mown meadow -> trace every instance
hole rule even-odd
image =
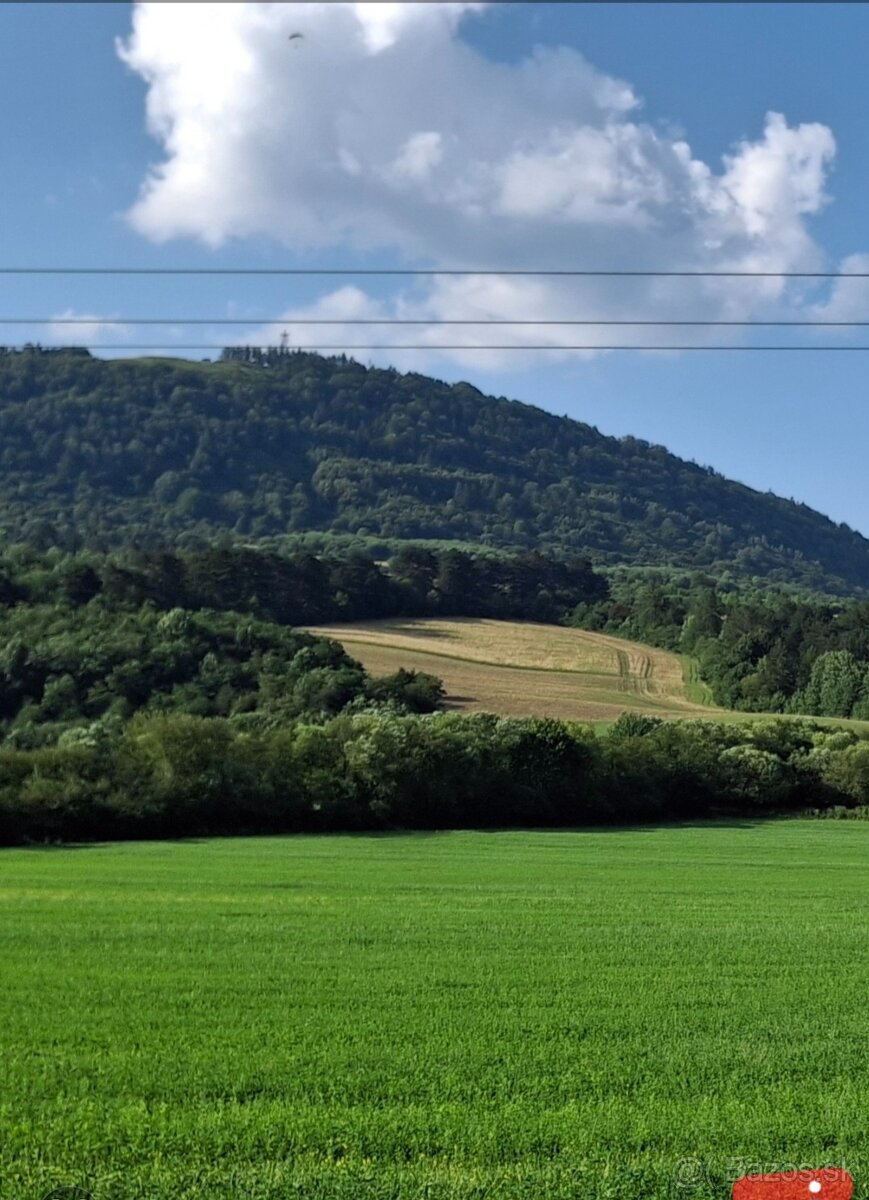
[[[866,1115],[869,1098],[869,823],[791,819],[574,832],[465,832],[176,841],[5,850],[0,857],[4,985],[0,994],[0,1049],[4,1078],[0,1116],[0,1198],[39,1200],[53,1187],[82,1187],[97,1200],[484,1200],[613,1200],[729,1197],[732,1178],[753,1166],[845,1164],[856,1178],[858,1197],[869,1188]]]
[[[613,723],[624,710],[668,717],[719,717],[725,710],[712,706],[710,690],[690,673],[697,665],[673,653],[597,632],[526,621],[508,621],[473,618],[403,618],[314,627],[309,631],[336,641],[375,678],[403,668],[432,673],[444,682],[447,708],[457,711],[489,711],[505,716],[549,716],[565,720]]]

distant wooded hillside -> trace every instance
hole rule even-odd
[[[869,540],[803,505],[753,490],[639,439],[605,437],[594,427],[507,399],[487,397],[465,382],[450,386],[424,376],[365,367],[350,360],[292,352],[227,351],[219,363],[193,363],[177,360],[98,360],[81,350],[32,350],[0,351],[0,527],[8,538],[67,549],[212,545],[217,534],[249,543],[312,531],[360,534],[387,539],[459,539],[490,546],[588,554],[597,563],[671,565],[840,592],[869,589]]]

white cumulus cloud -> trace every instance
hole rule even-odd
[[[188,237],[217,248],[234,239],[265,235],[304,257],[329,249],[396,253],[411,263],[485,270],[581,267],[629,269],[799,271],[823,269],[824,255],[810,234],[809,221],[827,203],[826,177],[836,149],[832,131],[817,122],[790,126],[782,114],[768,113],[758,136],[725,148],[719,165],[697,159],[688,144],[641,116],[642,104],[629,84],[601,72],[574,49],[533,47],[520,63],[493,62],[463,40],[460,25],[472,14],[485,19],[487,4],[232,3],[137,3],[130,37],[118,43],[118,53],[147,83],[147,123],[163,150],[127,216],[136,230],[156,242]],[[735,320],[793,311],[804,293],[781,279],[605,280],[512,279],[483,275],[436,281],[370,304],[371,315],[461,319],[703,317]],[[466,326],[437,330],[425,326],[369,330],[368,342],[527,343],[533,331],[514,325],[494,332]],[[638,341],[636,329],[551,327],[532,336],[555,346]],[[341,289],[308,311],[337,310],[361,290]],[[646,330],[644,342],[673,341],[673,331]],[[680,342],[711,335],[679,331]],[[350,335],[336,326],[328,340]]]

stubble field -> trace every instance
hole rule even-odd
[[[727,1200],[732,1178],[750,1165],[845,1164],[866,1191],[869,1009],[869,826],[796,820],[663,829],[247,839],[3,851],[0,861],[4,986],[0,994],[0,1048],[4,1078],[0,1116],[0,1196],[5,1200],[39,1200],[51,1187],[77,1185],[99,1200],[417,1200],[659,1200],[675,1197]]]
[[[435,674],[445,685],[447,711],[486,711],[509,717],[545,716],[589,723],[604,731],[624,712],[638,712],[668,719],[702,719],[743,722],[782,714],[748,713],[719,708],[713,702],[710,688],[700,679],[696,661],[658,648],[601,633],[545,624],[470,618],[413,618],[370,621],[310,627],[310,631],[336,640],[374,676],[390,674],[402,667]],[[869,734],[869,722],[830,717],[812,717],[818,724],[849,728]]]
[[[443,680],[447,694],[447,707],[459,711],[487,710],[506,716],[550,716],[568,720],[612,722],[625,710],[646,712],[662,716],[692,717],[710,715],[711,700],[707,687],[698,681],[685,682],[683,662],[676,654],[600,633],[545,624],[469,618],[419,618],[371,621],[315,627],[310,630],[338,641],[374,675],[388,674],[402,667],[430,672]]]

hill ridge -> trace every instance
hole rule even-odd
[[[68,547],[207,545],[218,537],[273,546],[309,531],[396,540],[459,540],[487,546],[589,554],[595,563],[664,566],[803,586],[843,594],[869,590],[869,539],[802,504],[753,489],[639,438],[606,436],[592,425],[523,402],[485,395],[469,383],[447,384],[424,375],[364,366],[350,359],[287,351],[226,351],[218,363],[163,359],[97,359],[82,350],[0,351],[0,523],[7,538]]]

